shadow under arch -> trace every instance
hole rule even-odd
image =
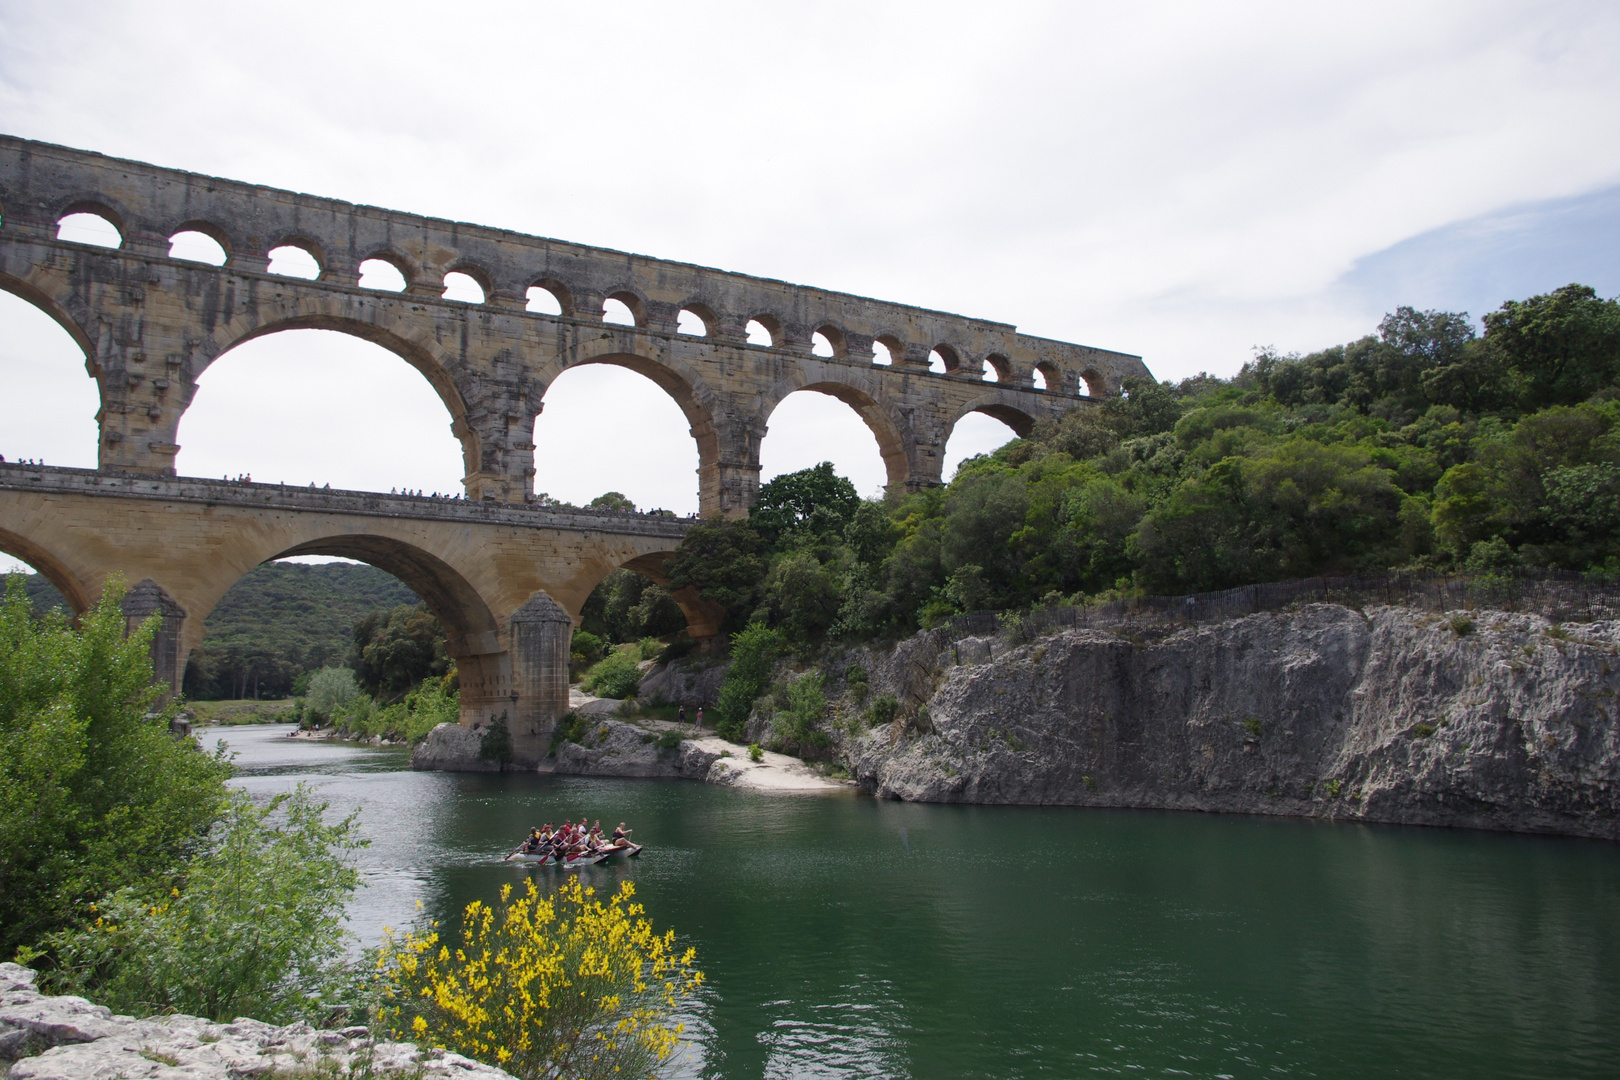
[[[450,414],[452,432],[462,445],[464,474],[469,477],[479,472],[481,465],[481,447],[477,432],[467,421],[467,405],[452,376],[429,348],[371,322],[350,317],[325,314],[310,314],[279,319],[242,331],[219,343],[221,347],[191,374],[194,380],[240,345],[284,331],[309,329],[331,331],[378,345],[403,360],[426,379]]]
[[[1037,420],[1020,408],[1008,403],[997,394],[991,393],[976,398],[969,402],[953,416],[945,436],[947,441],[961,419],[972,412],[982,413],[1007,425],[1020,438],[1028,437]]]
[[[676,404],[689,424],[690,433],[696,444],[699,458],[700,500],[703,514],[711,513],[710,492],[718,499],[721,438],[714,418],[719,409],[715,397],[698,373],[678,361],[671,363],[662,362],[631,352],[612,351],[549,364],[535,374],[548,390],[566,371],[590,365],[604,365],[622,368],[643,376],[663,390]]]
[[[339,534],[303,542],[265,559],[269,562],[300,555],[322,555],[359,560],[392,574],[419,596],[447,631],[446,652],[453,656],[495,652],[499,626],[486,601],[459,571],[432,554],[416,546],[390,537],[366,534]]]
[[[888,411],[867,389],[850,382],[812,379],[801,383],[795,381],[779,385],[780,394],[775,394],[765,418],[768,427],[769,418],[790,394],[799,391],[811,391],[832,397],[846,404],[861,418],[875,438],[885,467],[887,488],[891,491],[902,491],[911,475],[911,464],[906,449],[906,440],[900,428]]]
[[[687,619],[687,636],[694,638],[709,638],[719,634],[725,617],[725,610],[720,605],[702,597],[698,590],[690,586],[668,591]],[[631,570],[668,589],[668,579],[664,571],[664,563],[676,553],[672,550],[643,554],[622,564],[619,568]]]
[[[56,588],[76,616],[83,614],[91,605],[89,590],[67,566],[44,548],[23,536],[0,527],[0,551],[26,562],[42,575]]]

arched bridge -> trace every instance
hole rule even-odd
[[[690,523],[673,517],[453,500],[42,467],[0,463],[0,548],[26,560],[47,577],[77,612],[95,601],[114,572],[126,580],[125,612],[134,622],[159,612],[164,623],[153,650],[159,678],[178,690],[188,653],[201,641],[204,619],[239,578],[266,560],[298,555],[329,555],[357,559],[388,570],[418,594],[447,628],[447,648],[460,673],[463,724],[477,726],[505,712],[521,760],[538,761],[556,717],[567,709],[567,668],[572,622],[595,585],[616,568],[629,567],[661,581],[663,565]],[[688,590],[674,592],[694,636],[711,636],[719,630],[719,611]]]
[[[892,492],[939,484],[945,443],[960,417],[978,410],[1025,434],[1034,423],[1118,392],[1123,378],[1149,375],[1139,357],[1020,334],[1010,325],[776,281],[272,189],[0,135],[0,287],[42,308],[77,341],[100,391],[98,471],[0,465],[0,548],[39,567],[81,611],[117,572],[133,587],[125,603],[131,619],[161,612],[164,628],[154,649],[160,676],[176,687],[208,612],[232,584],[259,562],[305,553],[352,557],[391,571],[419,594],[446,626],[462,681],[462,723],[476,725],[507,712],[522,759],[534,761],[565,702],[569,629],[591,589],[612,569],[625,565],[656,578],[687,525],[672,518],[547,509],[533,504],[533,426],[549,385],[567,368],[594,363],[629,367],[666,389],[686,415],[698,448],[702,514],[744,515],[759,490],[759,448],[775,406],[797,389],[827,393],[851,405],[876,435]],[[441,396],[463,449],[466,499],[440,500],[175,478],[178,427],[204,369],[237,344],[291,327],[337,330],[383,345],[423,375]],[[111,244],[78,243],[59,234],[64,217],[93,213],[117,231]],[[717,632],[718,621],[697,596],[677,596],[697,637]],[[175,236],[195,233],[218,246],[214,260],[179,258]],[[398,289],[362,286],[362,264],[388,268]],[[530,309],[537,289],[549,294],[555,314]],[[291,252],[308,267],[302,277],[277,262]],[[603,321],[617,301],[634,325]]]
[[[34,302],[70,332],[84,350],[101,394],[99,463],[105,469],[172,476],[179,423],[208,364],[238,343],[286,328],[326,328],[381,343],[423,374],[443,399],[463,448],[466,492],[472,498],[523,503],[533,492],[533,424],[550,382],[571,366],[601,362],[634,369],[662,386],[684,411],[699,449],[701,513],[745,514],[758,486],[760,445],[773,409],[794,390],[819,390],[849,403],[877,436],[891,489],[912,490],[940,483],[944,446],[957,420],[971,411],[989,413],[1024,434],[1035,421],[1087,404],[1081,393],[1115,394],[1123,378],[1149,374],[1138,357],[1019,334],[1013,326],[765,279],[266,188],[0,136],[0,287]],[[119,231],[119,247],[107,248],[57,239],[58,222],[70,213],[96,213]],[[200,232],[221,245],[222,266],[170,258],[171,237]],[[306,279],[271,272],[270,251],[290,248],[303,252],[317,277]],[[393,268],[405,285],[401,293],[361,287],[361,264],[373,260]],[[445,298],[445,278],[464,274],[484,297],[482,304]],[[526,311],[528,292],[538,286],[555,297],[560,316]],[[603,323],[604,304],[623,302],[636,325]],[[874,342],[885,347],[893,363],[873,363]],[[770,338],[768,344],[749,344],[750,323]],[[701,334],[679,332],[681,312]],[[816,334],[831,356],[814,355]],[[998,381],[980,377],[988,364]]]

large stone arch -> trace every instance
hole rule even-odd
[[[69,307],[30,281],[0,272],[0,289],[16,296],[40,310],[65,330],[85,354],[87,369],[93,377],[99,378],[95,343],[81,322],[70,312]],[[86,317],[90,313],[86,307]]]
[[[446,652],[455,660],[462,686],[462,722],[480,721],[505,708],[512,683],[505,630],[492,605],[461,571],[420,543],[386,531],[366,532],[332,531],[315,524],[300,538],[296,527],[234,532],[220,557],[171,593],[188,611],[179,645],[176,670],[183,672],[190,654],[201,642],[205,620],[219,600],[249,572],[263,563],[300,555],[326,555],[363,561],[395,576],[415,592],[446,629]]]
[[[212,365],[242,344],[281,332],[305,329],[326,330],[343,334],[378,345],[403,360],[427,380],[449,413],[451,430],[462,446],[465,474],[471,476],[479,471],[482,457],[481,439],[475,426],[469,423],[466,398],[449,369],[440,361],[435,341],[421,339],[420,333],[401,333],[386,325],[345,313],[314,312],[288,315],[243,326],[246,320],[236,320],[217,329],[208,342],[210,347],[194,355],[184,401],[175,421],[176,431],[194,395],[196,379]],[[419,330],[421,320],[404,323],[413,330]]]
[[[725,610],[719,605],[702,597],[697,588],[688,587],[669,591],[688,621],[687,634],[693,638],[706,638],[718,635],[725,616]],[[668,578],[664,570],[664,563],[676,553],[672,550],[644,554],[621,564],[620,568],[631,570],[648,578],[656,584],[668,588]]]
[[[878,396],[881,392],[876,380],[864,372],[826,364],[801,362],[790,376],[778,381],[771,389],[771,395],[762,412],[761,428],[768,426],[769,418],[790,394],[802,390],[826,394],[850,406],[874,435],[884,462],[889,491],[903,491],[914,470],[909,451],[908,427],[894,417]]]
[[[950,418],[949,424],[943,435],[942,444],[947,441],[961,419],[970,413],[978,412],[1007,424],[1019,438],[1028,437],[1036,422],[1036,418],[1020,406],[1016,399],[1007,400],[1013,396],[991,391],[962,404]]]
[[[722,463],[736,451],[736,433],[725,430],[723,405],[697,372],[678,358],[655,359],[642,353],[627,350],[617,340],[601,339],[578,349],[557,355],[554,360],[535,371],[534,378],[541,388],[539,404],[543,407],[545,394],[558,377],[568,370],[593,364],[621,367],[646,377],[668,394],[685,417],[698,451],[700,505],[705,516],[718,508]]]
[[[462,574],[439,557],[418,546],[393,537],[374,534],[337,534],[296,544],[269,557],[266,561],[304,555],[323,555],[358,560],[389,572],[417,594],[447,630],[447,651],[454,655],[470,648],[493,652],[501,627],[486,601]]]
[[[39,544],[16,532],[0,526],[0,551],[22,560],[32,566],[54,586],[76,615],[82,614],[93,602],[90,590],[64,561]]]

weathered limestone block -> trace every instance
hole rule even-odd
[[[657,734],[619,720],[603,719],[590,726],[579,742],[564,742],[556,748],[554,772],[562,774],[595,775],[647,778],[657,777],[705,780],[720,752],[686,740],[675,748],[661,748]]]
[[[641,679],[637,693],[639,700],[650,703],[661,702],[673,705],[684,705],[690,710],[700,706],[712,708],[717,702],[726,667],[724,663],[707,660],[682,659],[652,667]]]
[[[414,748],[411,759],[411,769],[427,771],[481,772],[501,772],[501,764],[480,758],[481,738],[479,733],[458,723],[441,723],[432,729],[424,740]]]

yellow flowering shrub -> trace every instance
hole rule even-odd
[[[437,932],[388,934],[378,956],[383,1023],[396,1037],[443,1048],[498,1065],[519,1077],[591,1080],[598,1077],[648,1077],[676,1051],[683,1028],[668,1021],[677,1007],[700,987],[703,977],[694,967],[695,951],[676,952],[674,931],[655,934],[628,881],[604,901],[575,878],[550,895],[542,895],[532,880],[515,900],[511,885],[503,886],[496,908],[475,900],[465,908],[459,946],[442,943]]]

